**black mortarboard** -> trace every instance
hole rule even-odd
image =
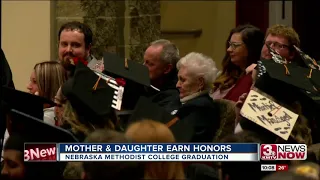
[[[290,103],[300,98],[312,98],[309,96],[319,96],[319,92],[317,92],[316,87],[318,83],[320,86],[320,71],[314,70],[310,78],[310,70],[306,68],[301,67],[294,64],[288,64],[286,65],[277,63],[271,60],[262,60],[258,62],[257,68],[258,70],[258,78],[254,86],[280,101],[284,103]]]
[[[87,121],[99,121],[107,115],[112,114],[113,108],[112,110],[112,106],[114,95],[114,90],[107,83],[107,82],[102,79],[86,66],[83,63],[79,62],[76,66],[75,72],[73,77],[69,79],[62,87],[62,92],[70,102],[72,106],[76,111],[79,118],[83,118]]]
[[[299,54],[301,58],[307,67],[317,70],[320,70],[320,66],[315,59],[312,58],[301,50],[301,49],[294,45],[293,47],[294,47]]]
[[[72,133],[66,130],[56,126],[51,125],[42,121],[42,119],[39,119],[32,116],[26,113],[21,112],[14,109],[10,110],[17,118],[15,120],[21,126],[16,132],[12,132],[18,134],[22,136],[26,143],[27,142],[57,142],[55,143],[62,142],[76,142],[78,141]]]
[[[40,144],[57,143],[70,143],[79,142],[77,138],[70,132],[66,130],[56,126],[54,126],[44,122],[40,119],[31,116],[25,113],[17,111],[13,108],[11,111],[16,118],[17,124],[21,125],[19,129],[15,129],[12,133],[5,145],[4,149],[12,149],[20,151],[23,151],[23,149],[46,147],[48,147]],[[62,162],[55,163],[51,162],[45,162],[41,163],[25,163],[26,171],[25,178],[38,177],[46,179],[56,178],[60,178],[63,170],[64,170],[66,163]],[[27,146],[25,146],[24,143],[31,143]]]
[[[255,83],[255,87],[274,98],[279,102],[288,106],[292,106],[294,102],[299,101],[304,110],[307,104],[316,104],[317,102],[311,98],[313,97],[311,96],[320,97],[319,93],[318,93],[314,87],[314,82],[313,84],[311,80],[319,76],[318,72],[314,71],[310,78],[310,70],[305,68],[295,65],[297,64],[279,64],[272,60],[263,60],[259,61],[256,69],[258,70],[258,78]],[[248,121],[243,120],[239,122],[243,128],[257,131],[262,132],[266,134],[269,131]],[[274,136],[270,136],[270,140],[275,139]],[[249,115],[246,111],[244,115],[244,116]]]
[[[177,142],[190,142],[193,136],[194,130],[193,124],[189,122],[185,121],[180,121],[178,117],[172,115],[156,104],[151,102],[148,98],[142,96],[139,99],[134,110],[134,111],[129,120],[130,123],[145,119],[148,119],[157,121],[166,124],[171,130],[174,135]]]
[[[43,119],[43,113],[44,105],[49,104],[47,105],[53,106],[56,104],[52,101],[43,97],[24,92],[10,88],[3,86],[2,89],[1,97],[3,101],[7,104],[8,108],[13,109],[15,109],[22,112],[27,113],[39,119]]]
[[[125,109],[130,110],[134,108],[136,103],[141,95],[145,94],[145,87],[152,87],[150,81],[148,68],[140,63],[122,58],[115,54],[107,53],[107,51],[104,55],[104,69],[103,73],[104,73],[114,78],[122,78],[126,80],[123,97],[122,107]]]

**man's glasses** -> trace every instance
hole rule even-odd
[[[275,49],[281,50],[282,49],[289,48],[289,45],[278,43],[279,42],[266,41],[265,44]]]
[[[228,41],[229,45],[229,48],[230,46],[232,50],[236,50],[235,49],[243,44],[242,42],[232,42]]]

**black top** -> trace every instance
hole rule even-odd
[[[151,102],[150,100],[145,97],[141,97],[138,101],[135,109],[129,120],[130,123],[145,119],[155,120],[168,125],[167,123],[173,123],[170,127],[176,139],[176,141],[181,142],[189,142],[189,140],[191,140],[193,133],[193,124],[185,123],[181,120],[176,119],[177,117],[172,115],[156,104]],[[174,123],[175,119],[179,121]]]
[[[209,95],[203,95],[193,99],[189,101],[185,104],[174,110],[170,112],[168,107],[165,111],[165,109],[152,102],[145,97],[141,97],[138,102],[136,107],[129,121],[132,122],[137,121],[143,119],[149,119],[158,121],[168,125],[174,135],[177,142],[212,142],[214,135],[220,124],[218,110]],[[173,105],[174,108],[179,106]]]

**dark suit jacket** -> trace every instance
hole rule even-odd
[[[177,77],[177,72],[178,71],[174,70],[172,72],[168,74],[165,78],[164,83],[161,87],[157,87],[160,89],[160,92],[156,92],[152,91],[148,93],[147,94],[146,96],[154,103],[155,103],[161,107],[166,108],[172,101],[176,100],[179,96],[179,92],[176,86],[178,80]]]
[[[171,129],[174,133],[177,141],[180,142],[212,142],[215,134],[220,125],[219,114],[219,108],[216,103],[214,103],[212,99],[208,94],[204,94],[188,101],[184,104],[182,106],[179,99],[177,104],[177,100],[172,102],[167,110],[167,111],[172,112],[175,110],[177,110],[176,116],[180,119],[176,124],[171,127]]]

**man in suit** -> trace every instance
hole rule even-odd
[[[164,107],[175,98],[179,96],[179,92],[176,87],[177,79],[177,73],[176,64],[180,59],[179,50],[174,43],[164,39],[153,41],[150,45],[146,50],[144,56],[144,65],[148,68],[150,80],[152,85],[160,90],[160,92],[156,93],[154,91],[150,91],[146,94],[154,102],[163,107]]]
[[[58,53],[59,60],[64,67],[68,72],[72,71],[73,67],[70,63],[70,59],[76,57],[82,58],[87,60],[88,62],[88,67],[92,69],[94,68],[94,67],[97,63],[98,62],[96,58],[90,54],[92,43],[93,34],[92,31],[89,26],[86,25],[80,22],[74,21],[63,24],[60,29],[58,35],[59,48]]]

